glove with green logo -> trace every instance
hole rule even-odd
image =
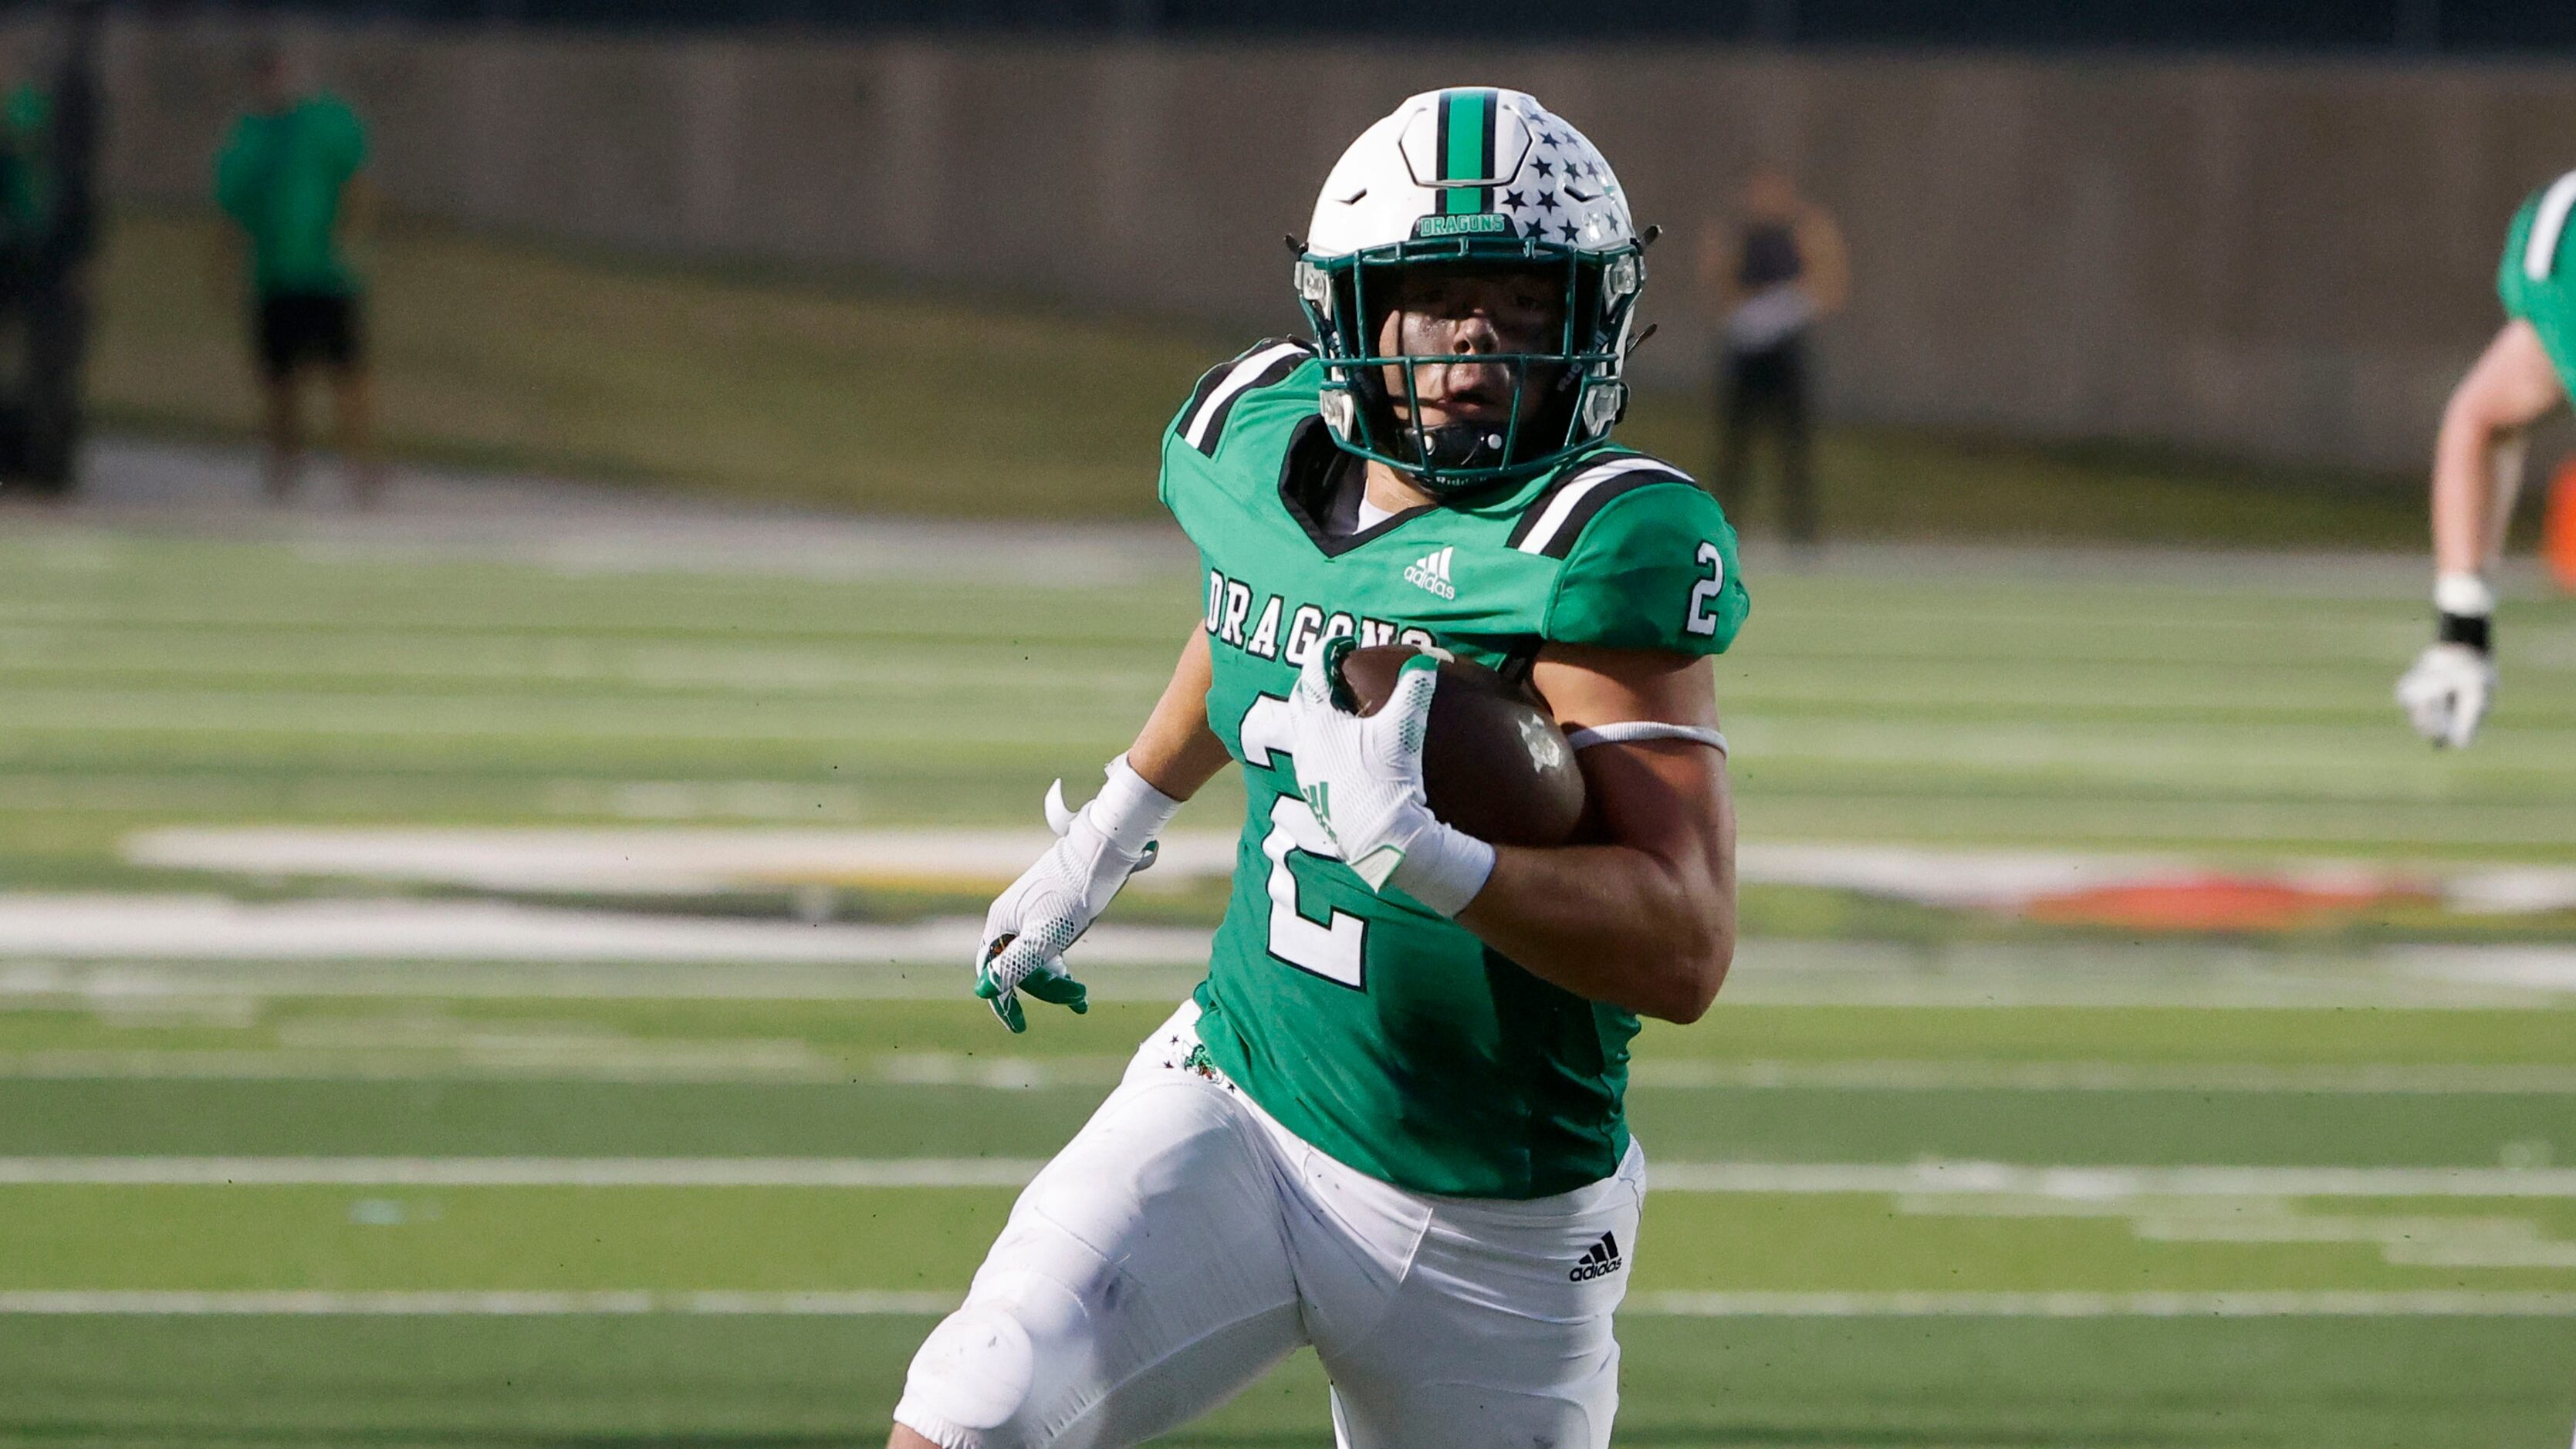
[[[1067,973],[1062,954],[1089,929],[1131,874],[1152,864],[1156,837],[1182,803],[1162,794],[1137,774],[1122,755],[1106,768],[1107,784],[1079,813],[1065,807],[1060,780],[1050,786],[1045,809],[1058,841],[990,906],[976,960],[975,994],[987,1000],[998,1018],[1014,1033],[1026,1030],[1019,993],[1081,1013],[1087,1011],[1087,989]]]
[[[1339,686],[1339,664],[1354,642],[1339,636],[1317,650],[1301,672],[1288,704],[1290,747],[1301,796],[1343,859],[1375,892],[1394,886],[1442,915],[1455,916],[1481,889],[1494,867],[1494,848],[1436,819],[1425,800],[1422,757],[1440,657],[1423,653],[1403,663],[1390,696],[1374,715],[1352,713],[1347,689]]]

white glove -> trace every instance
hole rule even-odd
[[[988,912],[976,960],[975,994],[988,1000],[996,1016],[1015,1034],[1026,1029],[1018,992],[1081,1013],[1087,1011],[1087,990],[1067,973],[1062,955],[1100,915],[1131,874],[1152,864],[1155,838],[1181,805],[1143,780],[1121,755],[1106,767],[1107,784],[1079,813],[1065,807],[1060,780],[1051,785],[1044,806],[1058,841],[994,901]]]
[[[2497,676],[2491,654],[2463,643],[2443,642],[2428,646],[2396,686],[2396,696],[2418,734],[2435,744],[2457,748],[2467,746],[2474,738],[2496,688]]]
[[[1302,797],[1344,861],[1373,889],[1382,893],[1389,883],[1444,916],[1456,916],[1482,888],[1494,867],[1494,848],[1436,819],[1428,807],[1423,786],[1422,755],[1439,659],[1425,654],[1404,663],[1391,696],[1377,714],[1364,718],[1341,709],[1334,700],[1333,673],[1352,645],[1345,636],[1316,651],[1301,672],[1288,704],[1289,744]]]

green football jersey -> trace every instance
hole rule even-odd
[[[246,115],[237,120],[216,164],[216,196],[220,206],[246,234],[252,255],[252,284],[260,297],[288,294],[351,295],[359,282],[342,251],[338,232],[344,187],[365,165],[367,149],[363,125],[344,103],[325,94],[305,99],[282,111]]]
[[[1198,999],[1201,1033],[1214,1063],[1289,1129],[1343,1163],[1412,1190],[1514,1200],[1563,1192],[1613,1173],[1629,1142],[1622,1106],[1634,1014],[1581,998],[1520,969],[1462,927],[1392,890],[1379,896],[1340,862],[1299,795],[1285,728],[1285,702],[1300,667],[1330,637],[1436,645],[1499,669],[1523,668],[1547,641],[1714,654],[1730,644],[1748,611],[1732,532],[1715,500],[1682,473],[1645,455],[1604,445],[1530,480],[1462,503],[1414,509],[1338,537],[1321,523],[1324,487],[1344,456],[1317,411],[1324,368],[1302,342],[1268,342],[1208,374],[1164,438],[1160,494],[1202,556],[1213,673],[1208,720],[1242,768],[1248,807],[1229,904]]]
[[[2564,386],[2576,392],[2576,271],[2576,260],[2566,257],[2571,207],[2576,207],[2576,173],[2570,173],[2531,195],[2513,218],[2498,269],[2497,290],[2507,316],[2532,323]]]

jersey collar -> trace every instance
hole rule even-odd
[[[1324,526],[1309,500],[1320,503],[1319,495],[1339,460],[1352,457],[1334,443],[1319,413],[1297,422],[1284,453],[1278,489],[1282,504],[1320,553],[1333,559],[1397,530],[1412,519],[1439,507],[1435,504],[1425,504],[1399,511],[1367,528],[1346,534],[1335,534]]]

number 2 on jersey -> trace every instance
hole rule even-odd
[[[1298,852],[1325,859],[1339,858],[1307,804],[1292,790],[1276,796],[1269,811],[1270,827],[1262,847],[1269,864],[1266,889],[1270,900],[1267,951],[1299,969],[1354,988],[1362,987],[1366,920],[1334,909],[1323,923],[1310,919],[1298,908],[1298,886],[1288,860]],[[1239,737],[1245,764],[1268,768],[1285,751],[1289,738],[1285,699],[1258,694],[1240,724]]]
[[[1715,636],[1719,621],[1711,609],[1723,588],[1725,572],[1722,554],[1714,542],[1701,542],[1696,553],[1696,562],[1711,569],[1711,576],[1696,583],[1691,593],[1684,627],[1688,633],[1701,636]]]

